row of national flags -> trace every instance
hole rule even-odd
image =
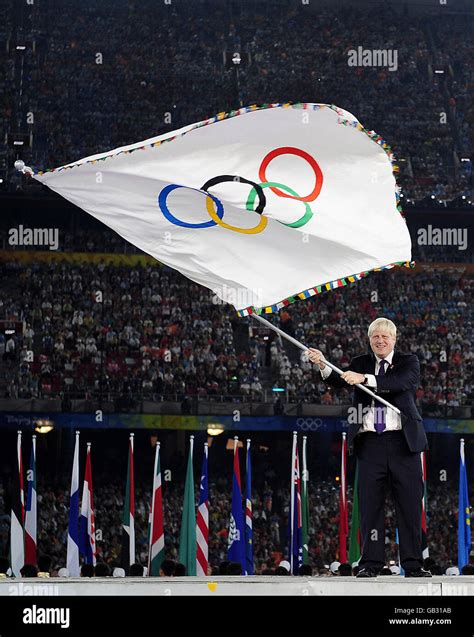
[[[209,562],[209,500],[208,443],[205,442],[199,486],[199,499],[196,508],[193,470],[194,436],[190,437],[180,535],[179,560],[186,568],[186,575],[208,576]],[[19,576],[23,564],[35,564],[37,560],[37,502],[36,435],[32,436],[30,459],[27,477],[26,500],[23,477],[22,432],[18,430],[15,469],[12,484],[10,542],[10,561],[13,575]],[[79,502],[79,467],[80,433],[76,431],[71,480],[68,535],[67,540],[67,567],[72,578],[80,576],[80,555],[84,563],[95,565],[97,557],[95,534],[95,515],[92,474],[91,443],[87,443],[87,450],[81,502]],[[254,575],[251,446],[251,440],[246,440],[245,472],[246,476],[244,500],[240,474],[239,447],[243,446],[236,435],[233,446],[232,502],[228,531],[228,561],[241,563],[243,575]],[[301,565],[309,563],[309,475],[307,465],[307,437],[303,435],[302,466],[301,472],[297,433],[293,432],[288,525],[288,558],[291,574],[297,574]],[[349,527],[347,493],[347,448],[346,433],[342,433],[341,472],[339,483],[339,562],[359,562],[361,554],[361,540],[359,524],[358,465],[355,471],[351,523]],[[148,574],[158,576],[165,556],[165,543],[160,453],[160,443],[156,442],[153,481],[148,530]],[[122,541],[121,564],[127,574],[136,557],[135,529],[134,434],[129,435],[127,471],[122,519]],[[458,569],[468,564],[471,545],[470,512],[464,446],[464,439],[460,440],[459,502],[458,511]],[[426,481],[426,453],[420,453],[424,489],[422,508],[422,536],[423,558],[428,557],[427,530],[428,511]]]

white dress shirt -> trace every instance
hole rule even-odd
[[[384,431],[397,430],[401,430],[401,417],[392,409],[387,407],[385,417],[385,427]],[[364,412],[362,424],[358,433],[365,432],[375,432],[374,420],[375,416],[374,405],[375,401],[373,399],[371,405],[371,409]],[[376,390],[377,386],[376,376],[380,371],[380,363],[382,359],[375,355],[376,361],[374,375],[370,374],[365,374],[367,381],[367,386]],[[385,373],[387,373],[388,368],[392,363],[394,352],[393,350],[383,359],[388,362],[385,366]],[[332,370],[326,365],[320,372],[323,379],[326,379],[330,374]],[[377,406],[382,408],[382,404],[377,401]]]

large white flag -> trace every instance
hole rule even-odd
[[[213,290],[217,297],[234,305],[241,315],[263,308],[273,312],[297,298],[303,298],[356,280],[370,271],[411,261],[411,241],[405,221],[400,214],[391,149],[375,132],[364,129],[353,115],[335,106],[318,104],[249,106],[136,144],[94,156],[33,176],[113,229],[131,243],[195,281]]]

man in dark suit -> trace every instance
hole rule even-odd
[[[400,546],[400,561],[407,577],[431,577],[430,573],[422,568],[422,530],[421,526],[423,486],[420,452],[427,449],[427,440],[422,420],[415,403],[415,395],[420,379],[420,366],[416,355],[395,352],[396,327],[390,319],[378,318],[370,325],[368,331],[369,342],[373,353],[355,357],[341,376],[325,365],[323,355],[318,349],[309,348],[309,359],[319,366],[323,381],[335,387],[364,384],[400,410],[400,414],[376,401],[359,388],[355,387],[353,405],[348,414],[349,431],[348,436],[349,453],[355,452],[359,468],[359,499],[362,554],[357,577],[375,577],[385,565],[384,507],[386,486],[390,485],[395,504]]]

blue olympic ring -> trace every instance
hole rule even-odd
[[[216,226],[216,222],[212,219],[206,222],[195,224],[182,221],[173,215],[168,208],[166,203],[168,195],[174,190],[180,188],[187,188],[189,187],[174,184],[170,184],[161,191],[158,198],[158,203],[165,217],[172,223],[179,226],[189,228],[206,228]],[[217,208],[216,213],[218,217],[222,220],[224,213],[224,209],[223,205],[219,199],[207,191],[205,194],[213,200]],[[202,190],[191,188],[189,188],[196,191],[202,193]]]

